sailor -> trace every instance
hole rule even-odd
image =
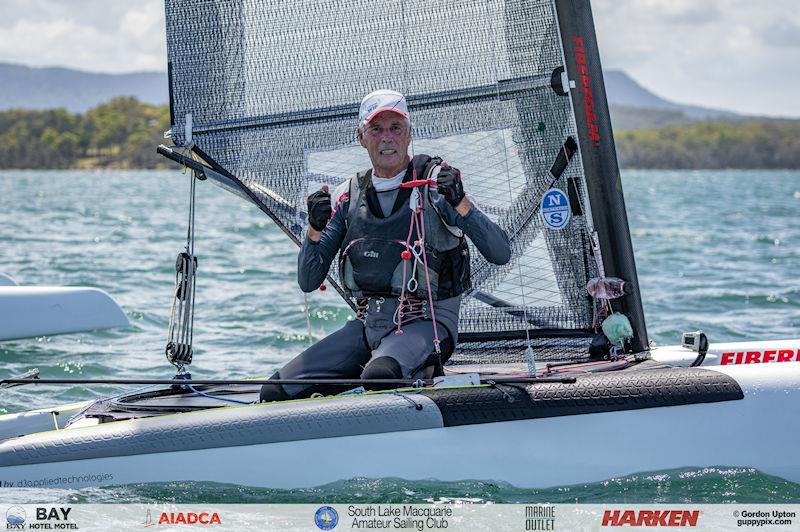
[[[461,295],[470,288],[469,251],[465,237],[469,238],[480,253],[491,263],[502,265],[510,260],[509,240],[504,231],[475,206],[465,193],[459,170],[425,154],[410,157],[411,127],[405,96],[392,90],[378,90],[367,95],[361,103],[357,133],[360,144],[367,150],[373,167],[338,186],[332,196],[325,187],[307,197],[309,228],[298,258],[298,281],[303,292],[312,292],[321,286],[337,253],[341,286],[357,303],[357,318],[304,351],[273,375],[272,379],[320,379],[341,378],[384,379],[423,378],[442,372],[442,365],[453,352],[457,339]],[[265,385],[261,389],[262,402],[307,397],[316,392],[329,393],[337,389],[311,385]],[[407,185],[436,177],[420,187]]]

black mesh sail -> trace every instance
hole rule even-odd
[[[593,306],[585,288],[588,279],[598,274],[598,257],[592,253],[592,221],[581,147],[554,176],[551,170],[566,146],[580,139],[566,76],[562,76],[566,63],[555,3],[549,0],[421,1],[298,0],[294,1],[166,0],[166,13],[173,142],[195,150],[269,215],[297,243],[306,229],[305,197],[324,184],[335,186],[371,164],[356,135],[359,100],[373,90],[385,88],[401,91],[408,99],[413,131],[412,154],[438,155],[461,170],[468,195],[511,236],[513,256],[509,264],[495,267],[472,249],[473,292],[463,299],[460,322],[461,343],[454,360],[492,362],[520,361],[528,340],[543,358],[582,357],[592,324]],[[570,201],[571,219],[565,227],[553,230],[545,224],[538,205],[549,188],[560,189]],[[337,290],[335,270],[330,281]]]

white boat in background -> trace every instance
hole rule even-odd
[[[118,304],[104,290],[88,287],[59,287],[19,286],[9,276],[0,274],[0,341],[12,340],[130,326],[129,320]]]

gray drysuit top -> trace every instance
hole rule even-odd
[[[330,265],[340,248],[347,230],[346,222],[350,199],[344,195],[336,207],[328,224],[321,234],[319,243],[306,237],[298,257],[298,282],[303,292],[312,292],[320,286],[328,272]],[[432,187],[430,193],[431,202],[446,224],[460,228],[489,262],[496,264],[506,264],[510,259],[511,253],[508,237],[504,231],[475,206],[463,217]],[[366,338],[370,348],[375,349],[385,335],[397,328],[393,320],[398,304],[397,298],[373,298],[369,300],[368,308],[364,322]],[[457,339],[460,296],[433,302],[436,321],[447,329],[455,346]],[[392,208],[399,189],[376,193],[386,216]],[[405,204],[400,208],[409,208]]]

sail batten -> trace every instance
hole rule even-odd
[[[436,93],[411,96],[407,98],[409,105],[418,110],[448,104],[513,97],[523,94],[528,91],[550,87],[552,79],[550,73],[537,76],[532,76],[524,79],[502,80],[496,84],[454,91],[444,91]],[[321,122],[332,119],[350,119],[357,118],[360,102],[337,106],[311,109],[251,118],[244,120],[228,121],[203,125],[194,125],[193,133],[209,133],[261,127],[276,127]]]

